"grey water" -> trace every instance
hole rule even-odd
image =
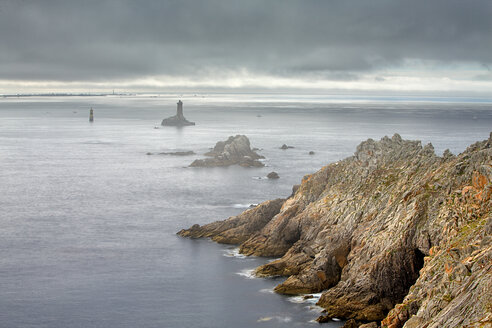
[[[238,214],[249,206],[265,200],[289,196],[293,184],[299,183],[305,174],[313,173],[324,165],[352,155],[358,143],[369,138],[379,139],[396,132],[406,139],[418,139],[425,143],[432,142],[438,155],[448,148],[456,155],[475,141],[487,139],[492,128],[492,103],[488,101],[389,99],[373,99],[252,95],[209,95],[205,96],[141,95],[142,96],[0,98],[0,327],[301,327],[318,326],[313,321],[321,311],[310,301],[274,294],[271,289],[283,279],[260,279],[251,277],[250,270],[272,259],[239,256],[234,246],[219,245],[206,240],[181,239],[174,233],[195,223],[203,224]],[[236,134],[245,134],[265,158],[265,168],[187,168],[189,164],[220,140]],[[177,99],[183,99],[185,117],[198,125],[180,129],[160,126],[161,119],[174,115]],[[158,152],[194,150],[198,155],[179,157],[162,155]],[[281,178],[274,181],[265,178],[270,171],[277,171]],[[90,107],[94,108],[95,123],[87,122]],[[331,322],[323,326],[338,327],[341,322]],[[283,143],[296,148],[279,150]]]

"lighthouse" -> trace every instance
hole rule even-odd
[[[177,104],[177,118],[180,120],[184,120],[183,109],[183,103],[180,99]]]
[[[177,111],[175,116],[170,117],[163,120],[161,124],[163,126],[180,126],[178,127],[187,126],[191,126],[196,124],[187,120],[186,119],[183,114],[183,103],[180,99],[177,103]]]

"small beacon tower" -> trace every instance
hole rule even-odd
[[[178,119],[182,120],[184,119],[183,110],[183,103],[180,99],[177,104],[177,115]]]
[[[93,111],[92,106],[90,110],[89,122],[93,122],[94,120]]]

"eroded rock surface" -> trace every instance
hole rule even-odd
[[[217,221],[203,226],[195,225],[188,229],[181,230],[178,234],[184,237],[199,238],[208,237],[217,242],[227,244],[239,244],[245,241],[258,232],[278,213],[285,199],[277,199],[262,203],[245,211],[239,215],[228,219],[224,221]]]
[[[189,165],[192,167],[211,167],[222,166],[239,165],[245,167],[261,167],[265,165],[258,160],[264,158],[264,157],[258,154],[250,148],[250,140],[244,135],[238,135],[234,136],[230,136],[227,141],[221,141],[217,142],[213,150],[205,154],[211,158],[197,159]]]
[[[358,324],[376,322],[384,327],[490,327],[492,323],[492,222],[491,211],[492,179],[492,133],[489,139],[472,145],[457,157],[447,152],[440,158],[430,144],[423,147],[419,141],[407,141],[396,134],[391,138],[385,137],[378,141],[370,139],[360,144],[354,156],[326,166],[317,172],[304,177],[301,184],[288,200],[276,200],[281,208],[270,211],[267,216],[255,215],[250,211],[272,206],[270,201],[230,219],[202,227],[196,226],[179,233],[184,236],[209,237],[218,241],[225,240],[239,244],[242,254],[265,256],[281,256],[281,258],[256,269],[259,276],[280,275],[288,278],[274,289],[283,294],[323,293],[318,305],[326,309],[325,318],[334,317],[351,319]],[[254,229],[238,228],[247,226],[250,221],[262,223],[254,225]]]

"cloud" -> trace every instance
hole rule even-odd
[[[253,74],[295,79],[317,78],[336,81],[355,81],[365,74],[380,72],[380,78],[384,78],[384,72],[405,66],[409,70],[408,59],[418,62],[434,62],[443,67],[458,63],[471,63],[475,65],[492,65],[492,2],[488,0],[462,1],[458,0],[414,1],[377,0],[335,1],[309,0],[305,1],[283,0],[206,0],[202,1],[180,0],[100,0],[73,1],[65,0],[1,0],[0,5],[0,78],[4,80],[29,81],[86,81],[99,82],[131,79],[135,80],[155,76],[171,76],[189,79],[214,79],[213,74],[222,71],[246,71]]]

